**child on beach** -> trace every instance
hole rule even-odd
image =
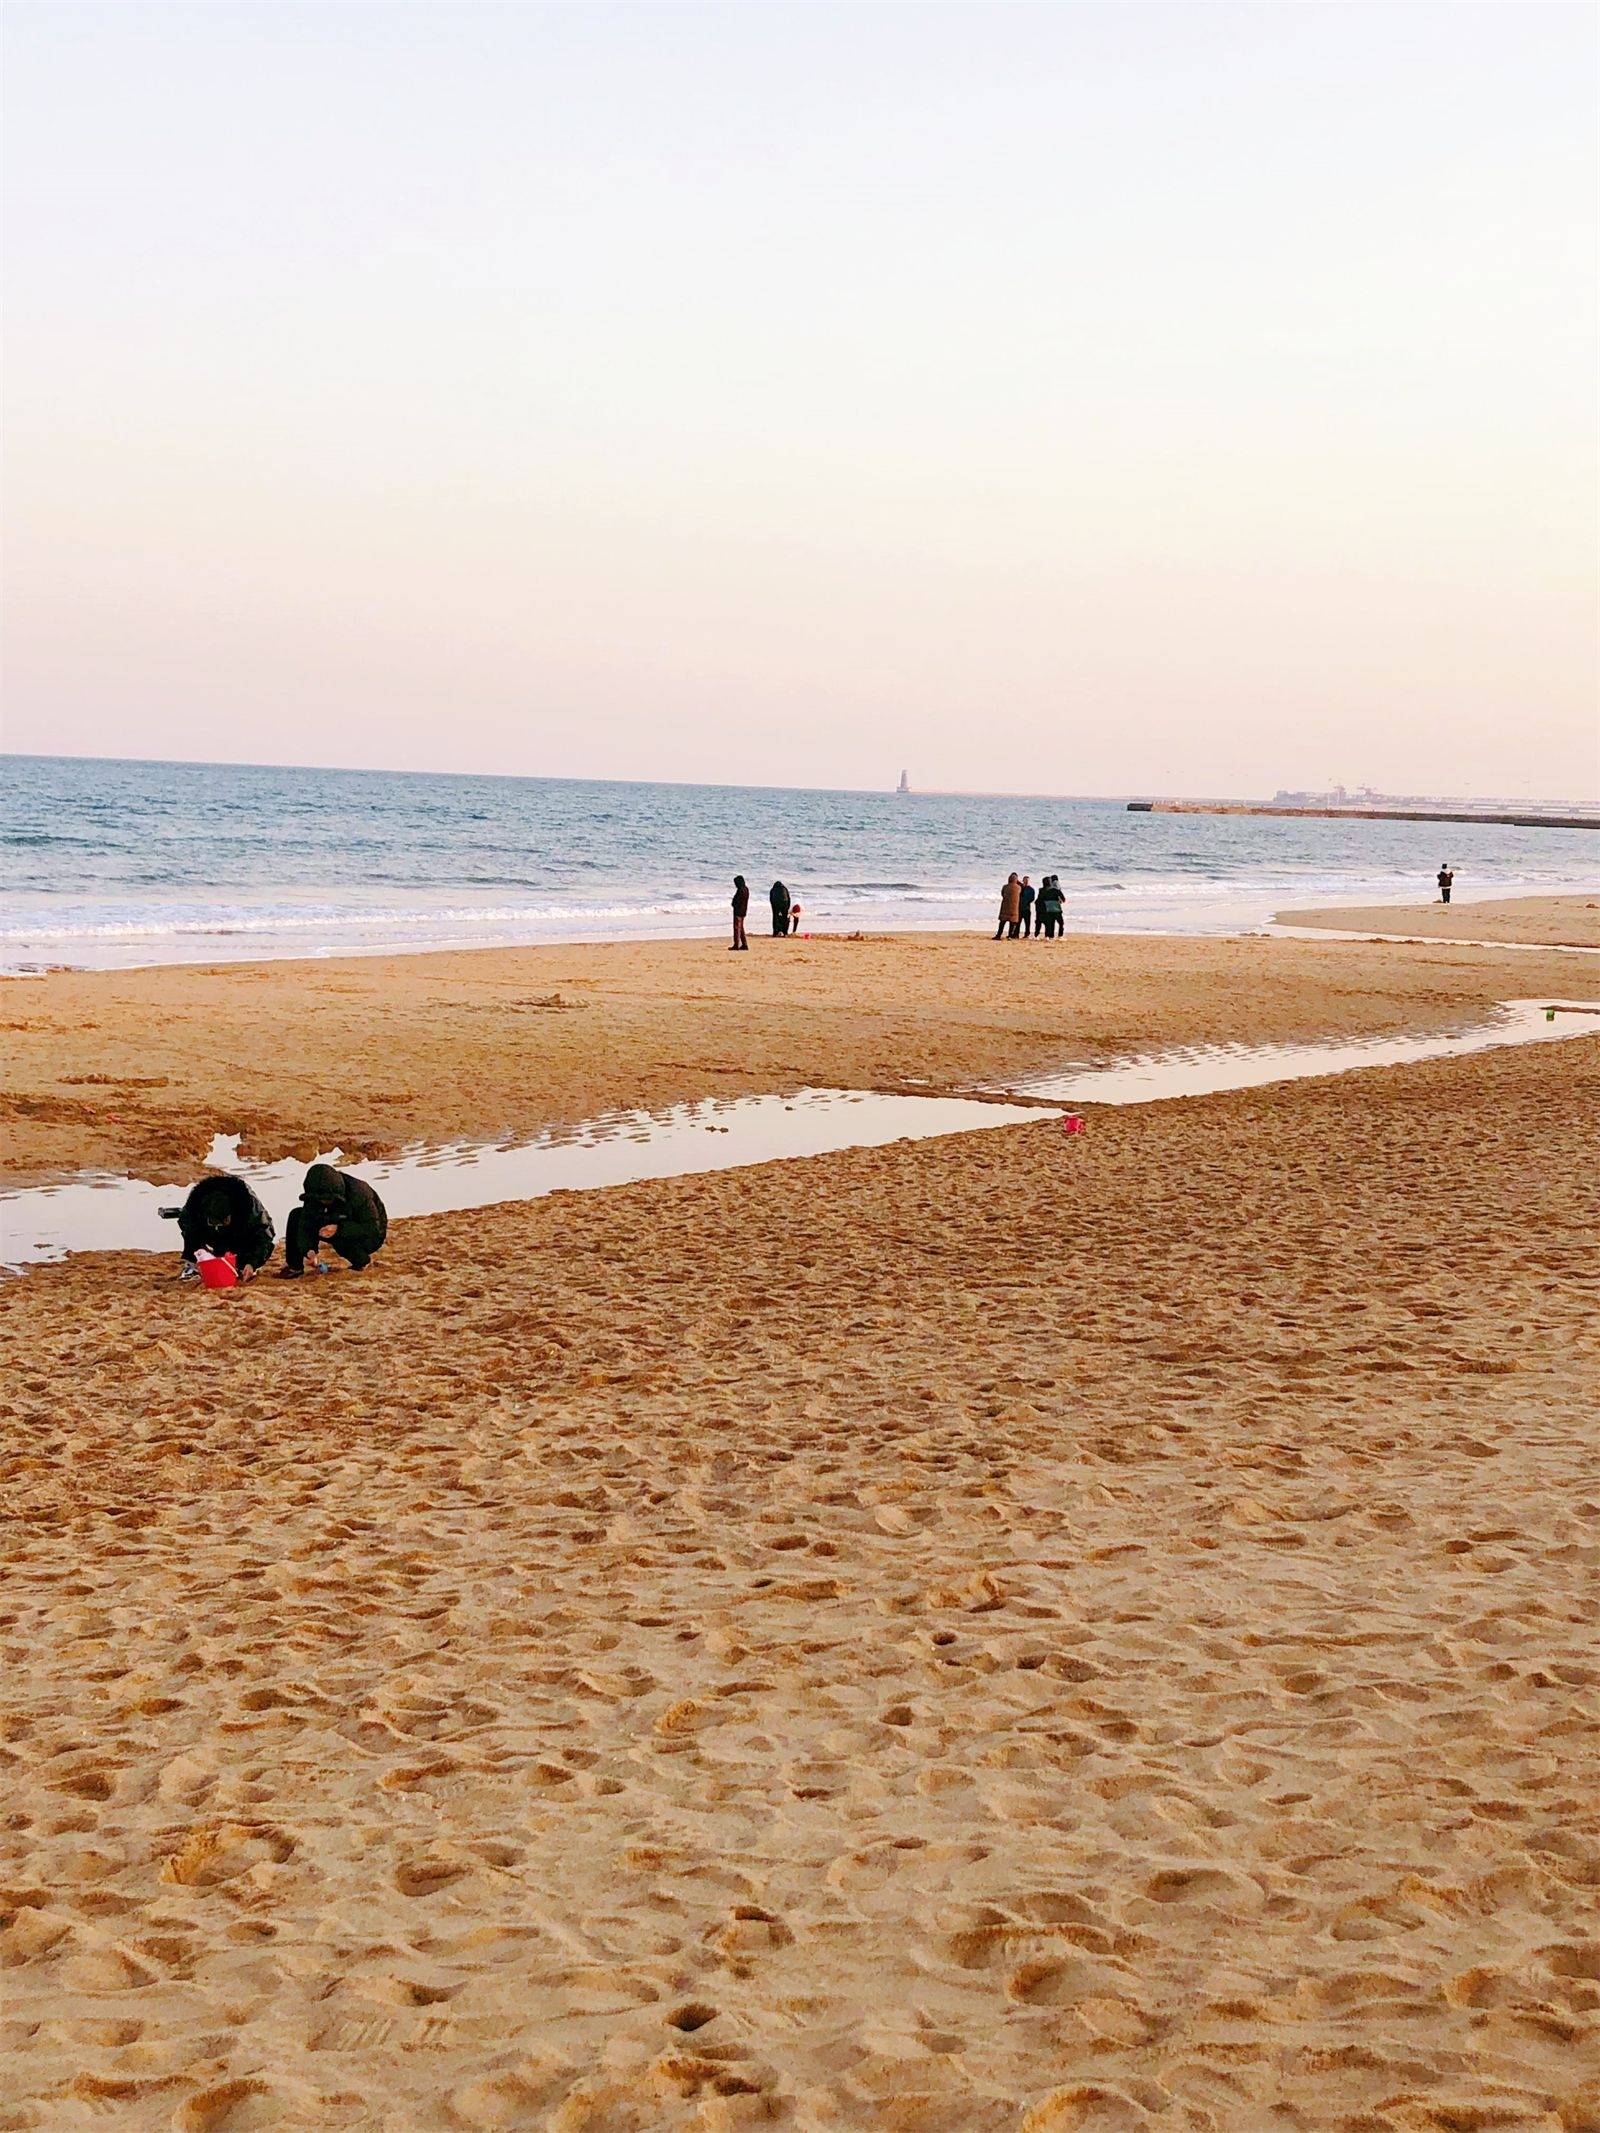
[[[175,1214],[182,1241],[181,1279],[195,1278],[197,1253],[204,1250],[217,1257],[232,1254],[240,1283],[248,1282],[270,1257],[275,1239],[274,1223],[264,1205],[241,1177],[223,1175],[204,1179],[195,1185]]]
[[[327,1164],[313,1164],[307,1171],[301,1201],[289,1214],[285,1236],[286,1262],[279,1278],[300,1278],[309,1257],[314,1272],[322,1272],[321,1249],[325,1242],[355,1270],[365,1268],[386,1239],[388,1215],[376,1191],[363,1180]]]

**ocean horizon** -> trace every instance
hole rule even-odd
[[[1459,897],[1600,889],[1600,831],[1330,819],[1129,814],[1126,796],[1054,796],[678,783],[15,754],[6,757],[0,828],[0,969],[8,973],[616,939],[713,936],[722,932],[734,872],[747,875],[758,920],[768,884],[781,877],[803,907],[805,930],[983,930],[1009,870],[1062,876],[1069,932],[1212,933],[1256,932],[1283,906],[1386,901],[1428,894],[1441,859],[1455,865]]]

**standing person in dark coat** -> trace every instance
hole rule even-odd
[[[772,918],[772,932],[775,937],[788,935],[791,903],[790,893],[781,880],[775,880],[769,893]]]
[[[325,1163],[308,1168],[300,1203],[290,1211],[286,1228],[286,1261],[282,1278],[299,1278],[308,1257],[318,1263],[322,1246],[327,1244],[356,1270],[364,1268],[386,1240],[387,1213],[376,1191],[364,1181]]]
[[[1029,876],[1024,875],[1021,882],[1019,899],[1021,930],[1022,938],[1031,937],[1034,907],[1037,893],[1033,887]]]
[[[1448,863],[1442,863],[1436,878],[1440,893],[1441,901],[1444,905],[1450,905],[1454,874]]]
[[[734,891],[731,903],[733,932],[732,951],[748,949],[745,924],[749,908],[750,894],[745,878],[737,874],[734,878]]]
[[[194,1275],[197,1252],[203,1248],[216,1256],[232,1253],[240,1282],[248,1281],[269,1260],[275,1241],[275,1228],[267,1210],[242,1177],[223,1175],[203,1179],[193,1187],[176,1215],[182,1241],[182,1279]]]
[[[1047,938],[1058,938],[1064,931],[1064,900],[1058,877],[1054,874],[1045,876],[1038,893],[1035,935]]]

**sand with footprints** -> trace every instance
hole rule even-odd
[[[201,1297],[148,1258],[75,1259],[0,1292],[6,1569],[0,1600],[0,2128],[431,2129],[884,2128],[896,2133],[1218,2132],[1600,2127],[1600,1483],[1596,1483],[1599,1038],[1244,1092],[1013,1128],[402,1224],[368,1275]],[[756,1085],[882,1080],[882,1057],[934,1082],[1155,1041],[1433,1026],[1510,992],[1600,997],[1571,958],[1264,941],[1073,944],[1046,977],[1003,943],[811,943],[806,963],[683,947],[319,966],[328,1011],[388,1032],[366,1065],[424,1131],[462,1130],[504,1101],[549,1109],[701,1094],[718,1045]],[[229,1052],[250,998],[275,1030],[302,975],[282,966],[6,986],[19,1163],[102,1141],[135,1160],[195,1124],[210,1092],[177,1056],[208,1025],[270,1137],[308,1132],[319,1100],[350,1140],[386,1138],[382,1112],[340,1113],[355,1053]],[[143,1089],[110,1090],[144,1016]]]

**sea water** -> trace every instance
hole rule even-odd
[[[725,926],[733,873],[748,877],[759,931],[767,887],[780,876],[804,907],[804,930],[992,929],[999,885],[1009,870],[1062,876],[1071,931],[1220,932],[1255,930],[1283,906],[1428,897],[1441,859],[1455,865],[1458,896],[1600,889],[1600,831],[1382,822],[1129,814],[1123,801],[829,791],[19,757],[0,758],[0,970],[95,967],[717,933]]]

